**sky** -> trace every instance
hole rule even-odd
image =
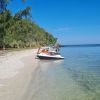
[[[18,11],[18,10],[23,9],[28,6],[31,6],[32,10],[31,11],[32,16],[32,20],[47,31],[54,35],[54,36],[58,38],[59,43],[64,44],[99,44],[100,42],[100,0],[25,0],[28,1],[24,4],[20,1],[22,0],[15,0],[8,5],[8,9],[10,9],[11,10],[13,14]]]

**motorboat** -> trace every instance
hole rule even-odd
[[[37,53],[37,57],[40,59],[64,59],[64,57],[62,57],[58,51],[59,51],[57,48],[53,47],[41,47],[43,48],[39,48]]]

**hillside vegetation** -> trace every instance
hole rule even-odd
[[[54,44],[56,42],[56,38],[53,37],[53,35],[46,31],[38,25],[34,23],[34,22],[30,20],[31,17],[30,12],[31,8],[29,7],[26,8],[26,9],[18,11],[15,15],[12,16],[11,11],[6,9],[1,9],[0,14],[0,48],[17,48],[34,47],[43,46],[49,44]]]

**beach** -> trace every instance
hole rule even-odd
[[[1,56],[0,57],[0,100],[100,100],[100,60],[100,47],[63,47],[65,48],[61,48],[60,53],[66,58],[62,60],[43,60],[35,59],[37,50],[36,49],[32,50],[17,51],[5,53],[5,55]]]
[[[36,56],[37,49],[33,49],[35,50],[29,50],[19,51],[9,52],[4,54],[0,56],[0,100],[21,100],[22,96],[23,96],[27,89],[28,84],[31,78],[32,78],[31,75],[34,69],[36,68],[37,62],[35,58]]]

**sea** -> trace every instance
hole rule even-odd
[[[32,99],[30,100],[100,100],[100,46],[70,46],[66,47],[67,46],[60,48],[60,51],[61,55],[65,57],[65,59],[59,60],[38,60],[38,66],[34,73],[33,74],[34,79],[31,94],[32,92]]]

